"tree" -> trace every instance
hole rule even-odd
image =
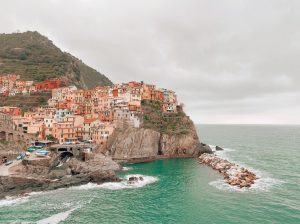
[[[27,52],[23,52],[19,55],[19,59],[22,60],[26,60],[28,56],[26,53]]]
[[[46,139],[50,141],[54,141],[57,139],[51,134],[50,134],[46,136]]]

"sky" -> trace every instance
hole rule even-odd
[[[156,84],[159,87],[169,88],[177,92],[179,101],[183,103],[187,114],[197,123],[226,124],[300,124],[300,1],[296,0],[151,0],[28,0],[1,0],[0,15],[0,33],[24,32],[28,30],[37,31],[51,39],[55,45],[81,59],[87,64],[109,77],[115,83],[127,82],[133,80]]]

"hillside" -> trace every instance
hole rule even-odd
[[[63,52],[57,47],[47,37],[43,36],[37,32],[28,31],[23,33],[4,34],[0,34],[0,75],[10,74],[14,73],[20,75],[22,80],[27,80],[42,81],[51,78],[59,78],[63,80],[66,85],[73,84],[79,87],[86,88],[91,88],[98,85],[102,86],[107,85],[111,85],[112,83],[107,77],[88,66],[78,59],[68,53]]]
[[[43,91],[45,92],[40,92],[35,94],[27,95],[19,95],[6,97],[2,96],[0,96],[0,107],[5,106],[16,106],[22,108],[23,111],[27,111],[32,108],[40,106],[44,106],[48,103],[47,102],[51,97],[51,91]]]
[[[143,127],[146,128],[151,129],[163,134],[178,135],[185,135],[189,133],[194,125],[192,121],[189,118],[184,112],[181,106],[177,106],[178,113],[163,113],[160,102],[153,102],[144,100],[142,101],[143,115]]]

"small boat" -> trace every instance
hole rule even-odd
[[[42,150],[45,148],[42,146],[31,146],[26,150],[29,152],[33,152],[37,150]]]
[[[34,152],[36,149],[34,147],[30,147],[26,150],[29,152]]]
[[[25,155],[21,154],[15,158],[18,160],[21,160],[25,158]]]
[[[10,160],[8,160],[5,164],[5,166],[8,166],[14,162]]]
[[[48,151],[39,151],[35,153],[37,156],[41,157],[45,157],[50,153]]]

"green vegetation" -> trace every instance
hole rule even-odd
[[[5,140],[0,140],[0,144],[7,145],[8,145],[9,142]]]
[[[143,100],[142,102],[143,118],[143,124],[145,128],[147,128],[155,130],[161,133],[175,135],[173,134],[181,135],[185,135],[189,133],[189,131],[193,124],[191,120],[185,114],[180,106],[177,108],[178,112],[176,113],[163,113],[162,106],[161,102],[156,102]]]
[[[48,99],[52,98],[51,97],[51,92],[42,92],[38,93],[30,95],[20,95],[12,96],[8,97],[0,96],[0,106],[17,106],[21,108],[23,113],[29,110],[34,107],[42,106],[46,104],[47,104]]]
[[[43,81],[52,78],[62,78],[66,85],[73,84],[79,87],[86,87],[91,88],[97,86],[111,85],[112,83],[107,77],[86,65],[82,61],[67,53],[63,52],[52,43],[52,41],[37,32],[31,32],[29,31],[24,33],[0,34],[0,75],[10,74],[14,73],[20,75],[23,80]]]
[[[46,139],[50,141],[56,141],[57,139],[51,134],[50,134],[46,136]]]

